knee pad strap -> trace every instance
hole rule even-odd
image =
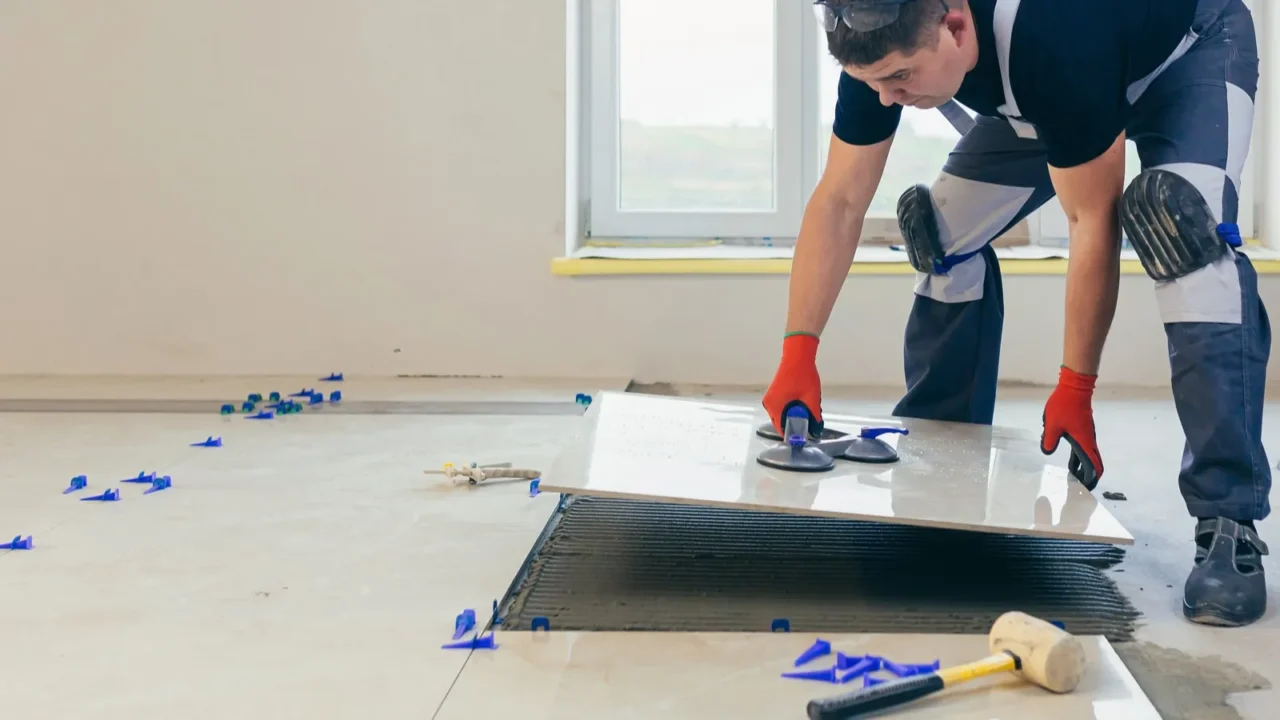
[[[940,242],[940,235],[930,190],[927,186],[918,184],[908,189],[900,196],[897,207],[897,218],[910,264],[916,271],[932,275],[946,275],[951,268],[979,254],[982,250],[947,256]]]

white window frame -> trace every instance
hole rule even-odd
[[[569,225],[578,229],[567,239],[566,250],[571,254],[580,248],[583,238],[633,240],[705,240],[715,238],[769,239],[792,242],[798,234],[804,208],[819,179],[820,145],[831,138],[819,135],[819,50],[822,39],[809,1],[775,0],[774,50],[774,209],[763,211],[620,210],[618,199],[619,126],[618,21],[620,0],[567,0],[571,28],[576,24],[581,37],[569,37],[580,57],[590,62],[581,74],[569,72],[569,128],[585,130],[580,139],[586,158],[571,158],[570,173],[578,171],[578,182],[570,182],[568,207],[582,210]],[[1238,224],[1244,237],[1263,236],[1273,248],[1280,249],[1280,238],[1270,231],[1266,208],[1259,209],[1255,197],[1266,197],[1268,179],[1280,171],[1280,144],[1266,128],[1270,120],[1268,91],[1259,87],[1253,143],[1243,172]],[[1060,204],[1055,198],[996,243],[1022,243],[1057,245],[1066,223]],[[1255,9],[1263,69],[1261,85],[1266,86],[1270,68],[1280,64],[1271,61],[1268,40],[1275,35],[1280,13],[1261,8],[1252,0],[1244,0]],[[898,234],[896,218],[869,215],[864,223],[863,242],[894,241]]]
[[[589,141],[588,219],[586,232],[593,237],[628,238],[792,237],[798,233],[802,213],[813,184],[807,176],[816,166],[816,149],[810,153],[816,134],[806,84],[817,84],[811,79],[806,83],[805,36],[816,36],[816,22],[808,3],[791,0],[774,0],[774,207],[770,210],[681,211],[675,210],[620,210],[618,201],[619,125],[618,28],[619,0],[585,0],[590,66],[587,90]]]

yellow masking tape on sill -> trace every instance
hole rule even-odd
[[[628,276],[651,275],[786,275],[790,273],[791,259],[624,259],[556,258],[551,261],[552,274],[559,276]],[[1026,259],[1004,258],[999,261],[1002,275],[1065,275],[1068,263],[1066,259]],[[850,269],[849,275],[914,275],[916,271],[906,262],[855,262]],[[1253,258],[1252,263],[1258,274],[1280,274],[1280,260]],[[1146,275],[1138,260],[1121,260],[1121,275]]]

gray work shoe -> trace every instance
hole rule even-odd
[[[1262,556],[1269,554],[1268,548],[1253,529],[1226,518],[1203,519],[1197,524],[1195,565],[1185,585],[1183,608],[1185,617],[1193,622],[1215,626],[1236,627],[1250,624],[1261,618],[1266,609],[1267,595]]]

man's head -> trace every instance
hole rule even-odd
[[[955,96],[967,72],[977,63],[977,40],[971,15],[962,0],[820,0],[817,9],[827,20],[828,50],[847,73],[876,89],[885,105],[899,104],[933,109]]]

